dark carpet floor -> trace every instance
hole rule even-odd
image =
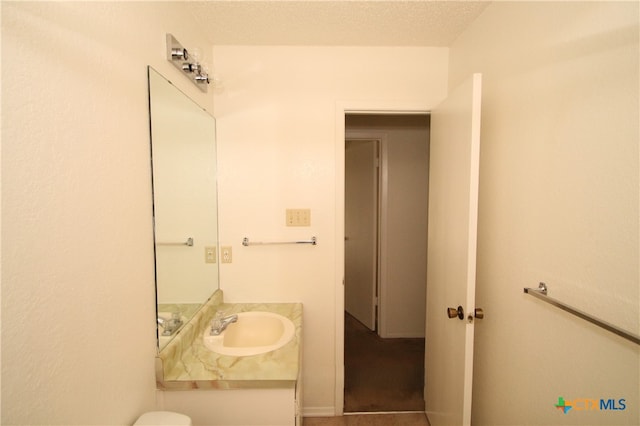
[[[424,411],[423,389],[424,385],[424,339],[416,338],[404,338],[382,339],[374,332],[369,330],[349,314],[345,314],[345,412],[413,411]]]

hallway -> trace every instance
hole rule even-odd
[[[344,412],[353,412],[424,411],[423,389],[424,385],[424,339],[418,338],[381,339],[375,332],[369,330],[349,314],[345,313],[345,397]]]

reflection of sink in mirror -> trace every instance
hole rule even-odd
[[[295,333],[295,326],[291,320],[279,314],[268,312],[243,312],[238,314],[237,322],[232,323],[218,336],[210,336],[210,327],[206,328],[203,338],[205,346],[210,350],[222,355],[243,356],[256,355],[276,350],[288,343],[293,337]]]
[[[173,318],[173,312],[158,312],[158,319],[162,318],[165,322],[164,321],[164,326],[158,322],[158,329],[159,347],[162,349],[177,333],[186,323],[188,319],[186,316],[182,315],[179,318],[182,323],[172,332],[165,333],[166,329],[165,328]]]

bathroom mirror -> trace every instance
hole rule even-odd
[[[158,340],[160,350],[175,336],[180,327],[187,322],[218,287],[217,241],[218,237],[217,210],[215,118],[207,112],[151,67],[148,67],[152,176],[156,293],[158,320]]]

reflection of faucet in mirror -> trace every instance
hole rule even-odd
[[[166,313],[180,311],[184,322],[188,321],[218,288],[218,263],[216,259],[218,240],[215,123],[214,117],[149,66],[148,71],[151,132],[153,216],[154,226],[157,316],[167,325],[171,321]],[[159,342],[160,349],[179,332],[180,327],[175,327],[174,331]],[[160,336],[164,335],[159,323]]]
[[[168,319],[160,316],[157,317],[157,324],[163,328],[162,336],[171,336],[177,331],[178,331],[183,324],[180,313],[173,313],[172,318]]]

